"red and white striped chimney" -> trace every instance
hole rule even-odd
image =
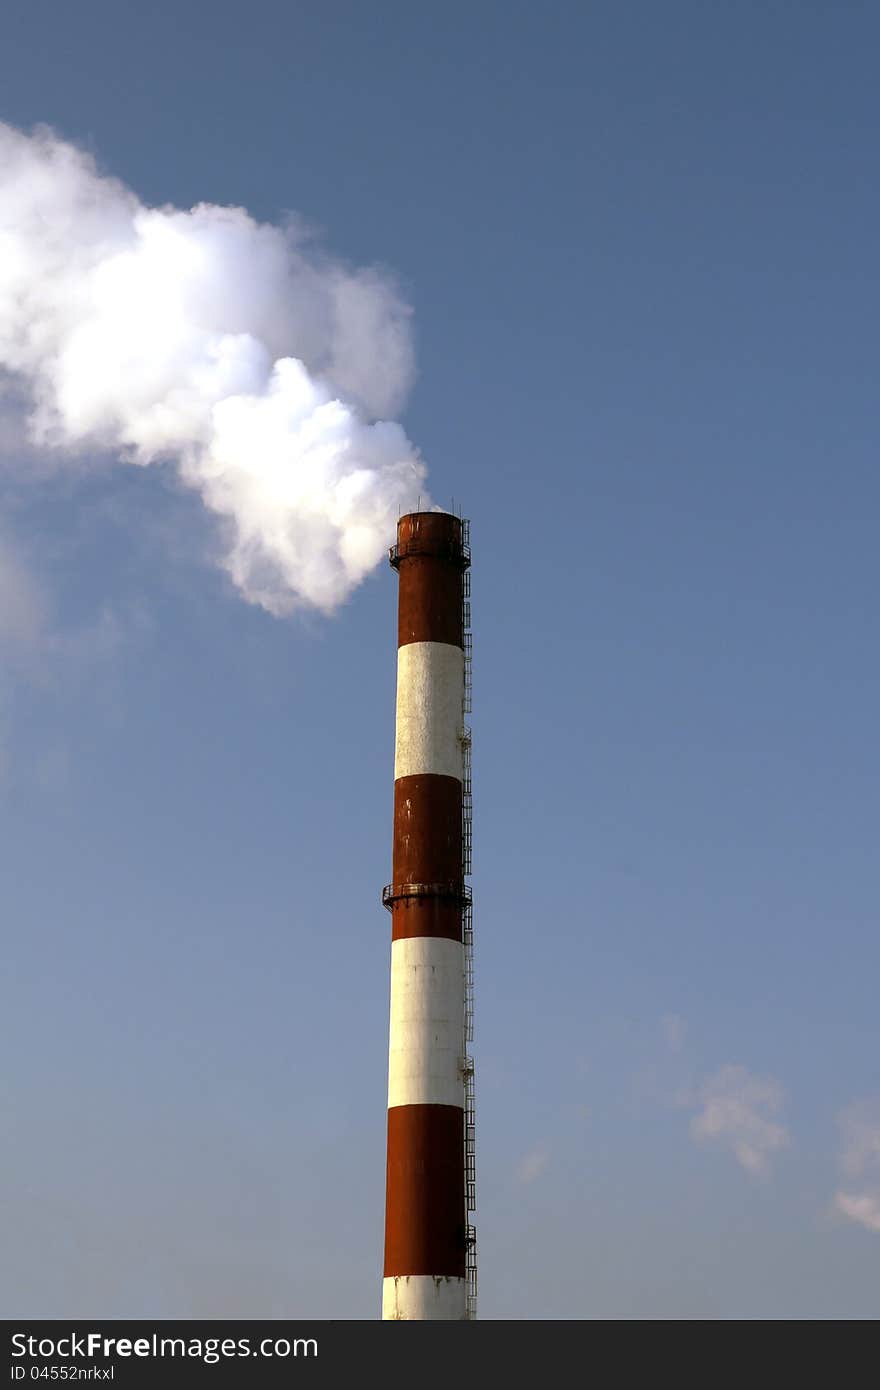
[[[392,882],[382,895],[392,914],[391,985],[386,1210],[383,1315],[385,1319],[466,1319],[475,1312],[475,1242],[467,1214],[474,1205],[472,1067],[466,1048],[470,1034],[471,934],[470,893],[463,880],[470,871],[470,736],[463,718],[469,706],[469,524],[447,513],[419,512],[401,517],[390,558],[399,575],[397,699]]]

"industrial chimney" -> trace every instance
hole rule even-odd
[[[472,899],[464,878],[471,870],[470,732],[464,721],[470,709],[469,522],[443,512],[416,512],[401,517],[389,561],[399,575],[396,737],[392,882],[382,896],[392,915],[391,986],[383,1319],[451,1320],[475,1317],[476,1281],[475,1233],[468,1219],[475,1205],[473,1066],[466,1047],[472,1036]]]

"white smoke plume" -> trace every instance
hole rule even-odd
[[[35,445],[48,450],[112,452],[129,464],[173,463],[182,479],[225,524],[226,567],[245,598],[280,616],[305,603],[332,611],[378,561],[392,539],[398,511],[412,508],[423,489],[424,467],[400,425],[386,418],[402,406],[414,372],[408,311],[391,283],[376,271],[352,269],[317,251],[301,231],[257,223],[241,208],[201,204],[189,210],[145,207],[125,185],[101,174],[90,156],[45,128],[26,134],[0,122],[0,374],[26,385],[32,404],[28,430]]]

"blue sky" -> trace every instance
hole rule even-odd
[[[298,211],[340,257],[392,269],[413,309],[420,372],[402,421],[428,463],[433,496],[463,504],[473,535],[476,1026],[480,1306],[482,1317],[875,1317],[880,1309],[880,1082],[877,1047],[877,520],[877,11],[868,4],[548,4],[166,3],[139,12],[92,0],[74,9],[32,0],[4,15],[0,119],[23,129],[47,121],[152,204],[234,203],[271,222]],[[162,469],[45,465],[5,440],[0,468],[0,898],[5,944],[0,990],[4,1215],[0,1304],[8,1316],[378,1316],[380,1294],[390,925],[378,898],[390,864],[396,580],[380,565],[336,615],[277,619],[242,601],[214,562],[214,522]]]

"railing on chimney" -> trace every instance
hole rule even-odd
[[[466,1228],[466,1319],[471,1320],[476,1319],[477,1299],[477,1250],[476,1229],[474,1225],[468,1224]]]
[[[474,999],[473,929],[472,898],[470,888],[465,888],[462,900],[462,934],[464,961],[464,1034],[462,1043],[464,1094],[464,1154],[466,1253],[466,1314],[468,1319],[476,1319],[477,1289],[477,1251],[475,1226],[467,1220],[476,1207],[475,1112],[474,1063],[469,1053],[469,1045],[473,1039]],[[471,731],[465,720],[472,708],[472,658],[470,560],[470,522],[462,518],[461,523],[462,551],[465,563],[462,579],[462,630],[464,658],[461,740],[462,758],[462,827],[463,875],[472,873],[472,786]]]

